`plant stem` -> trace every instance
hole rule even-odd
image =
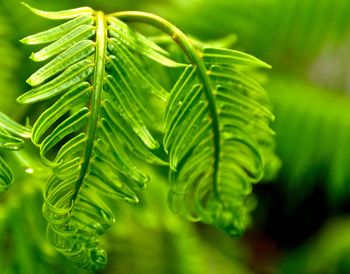
[[[98,121],[102,90],[103,90],[104,73],[105,69],[106,47],[106,30],[105,15],[101,12],[97,12],[96,17],[96,50],[95,54],[96,66],[94,73],[93,80],[93,89],[90,101],[91,109],[89,124],[88,123],[87,138],[79,178],[76,184],[74,193],[72,197],[72,202],[74,202],[79,192],[89,166],[93,150],[94,143]]]
[[[217,189],[217,179],[219,167],[220,149],[220,135],[219,122],[216,103],[215,100],[215,94],[214,89],[208,75],[208,73],[201,57],[203,52],[197,51],[185,34],[172,24],[163,18],[150,13],[130,11],[126,11],[124,12],[111,13],[109,16],[116,17],[121,20],[131,22],[142,22],[153,26],[168,34],[178,44],[189,59],[190,62],[197,68],[199,80],[203,84],[205,95],[207,99],[213,132],[214,155],[213,189],[215,194],[219,196],[219,193]]]

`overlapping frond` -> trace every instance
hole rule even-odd
[[[18,150],[22,148],[24,144],[23,138],[30,138],[30,130],[25,127],[20,125],[14,121],[4,114],[0,112],[0,147],[1,151],[6,150]],[[8,189],[12,183],[13,179],[13,175],[9,167],[6,163],[4,159],[0,156],[0,191],[4,191]]]
[[[170,153],[171,179],[172,185],[169,198],[171,207],[174,211],[184,214],[193,219],[216,225],[232,235],[241,234],[247,224],[249,215],[249,195],[252,190],[252,183],[258,182],[263,176],[264,161],[259,143],[268,139],[273,133],[267,124],[273,119],[265,92],[262,87],[245,73],[247,68],[270,67],[254,57],[236,51],[216,48],[204,48],[201,61],[205,66],[205,76],[199,66],[188,66],[184,71],[171,92],[165,118],[166,132],[164,139],[164,146]]]
[[[82,8],[58,12],[45,12],[29,7],[35,13],[46,18],[71,20],[51,29],[23,38],[22,42],[28,44],[51,43],[30,56],[35,62],[52,59],[30,77],[27,82],[34,88],[18,98],[19,103],[33,103],[53,98],[53,105],[42,113],[33,126],[32,141],[39,146],[42,159],[53,168],[53,174],[45,186],[43,211],[49,223],[47,233],[49,239],[56,249],[83,267],[95,269],[102,268],[106,263],[106,253],[98,247],[98,236],[104,233],[114,222],[114,216],[107,204],[106,197],[125,200],[134,203],[138,201],[137,192],[145,186],[149,178],[135,165],[134,157],[156,164],[165,164],[151,152],[159,146],[152,131],[155,118],[153,109],[143,98],[153,97],[164,103],[168,97],[168,93],[139,63],[139,59],[134,55],[142,55],[166,66],[179,66],[168,58],[164,50],[114,17],[110,17],[89,8]]]

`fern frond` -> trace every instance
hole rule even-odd
[[[270,155],[260,145],[270,142],[273,132],[267,123],[274,118],[269,109],[269,105],[266,93],[261,86],[247,75],[249,70],[260,67],[269,68],[267,64],[247,54],[232,50],[216,48],[195,48],[186,35],[166,20],[155,15],[141,12],[119,12],[112,15],[129,22],[141,22],[154,26],[171,36],[187,56],[191,64],[186,67],[171,91],[169,100],[165,115],[165,134],[163,142],[165,150],[169,152],[171,171],[170,175],[171,187],[169,198],[171,208],[176,212],[183,214],[193,220],[198,220],[215,225],[223,229],[231,235],[238,235],[242,233],[248,222],[251,205],[250,195],[252,188],[252,183],[258,182],[263,175],[265,157],[261,154]]]
[[[14,121],[4,114],[0,112],[0,149],[9,150],[18,150],[22,148],[24,144],[23,138],[30,138],[30,130],[27,128],[22,126]],[[8,189],[11,185],[13,180],[13,175],[9,167],[6,163],[4,159],[0,156],[0,191],[4,191]]]
[[[149,179],[135,164],[134,157],[140,158],[144,161],[164,165],[164,161],[155,156],[151,150],[157,149],[159,145],[152,132],[155,118],[152,109],[144,98],[152,97],[163,103],[168,99],[168,93],[139,63],[138,54],[166,66],[176,67],[181,65],[169,59],[165,51],[147,38],[131,29],[120,20],[86,8],[55,12],[45,12],[29,7],[33,12],[43,17],[51,19],[72,19],[59,26],[24,38],[22,42],[28,44],[52,43],[30,56],[35,61],[42,61],[52,58],[49,62],[32,75],[26,81],[34,88],[18,98],[19,103],[34,103],[52,98],[54,102],[51,107],[42,113],[33,126],[32,141],[39,146],[42,159],[53,169],[53,174],[45,186],[43,212],[49,223],[47,233],[49,239],[56,249],[85,268],[98,269],[106,265],[106,253],[98,247],[98,236],[104,233],[114,222],[114,216],[106,202],[106,198],[120,199],[133,203],[138,202],[137,192],[143,188]]]
[[[169,199],[171,208],[175,211],[187,215],[190,219],[198,220],[215,225],[223,229],[231,235],[238,235],[242,233],[248,223],[249,201],[249,195],[252,190],[252,183],[256,183],[262,178],[264,166],[260,142],[268,139],[273,133],[268,124],[273,118],[269,106],[266,94],[262,87],[244,72],[246,68],[270,67],[254,57],[236,51],[214,48],[204,48],[197,66],[188,66],[183,72],[171,92],[165,118],[166,132],[164,139],[164,145],[170,155],[170,165],[172,169],[170,176],[172,184]]]

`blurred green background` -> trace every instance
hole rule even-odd
[[[272,65],[273,69],[266,75],[259,75],[260,80],[269,93],[276,118],[273,128],[276,132],[277,153],[283,164],[278,176],[272,181],[259,184],[254,189],[257,201],[251,226],[241,239],[231,239],[219,230],[200,224],[191,223],[172,214],[166,204],[166,176],[164,170],[153,170],[152,180],[146,190],[140,204],[135,207],[117,203],[115,207],[117,223],[104,239],[109,255],[108,268],[97,273],[128,274],[244,274],[248,273],[269,274],[337,274],[350,273],[350,23],[350,0],[342,0],[117,0],[64,0],[50,1],[28,0],[29,4],[41,9],[59,10],[82,6],[88,6],[108,12],[124,10],[139,10],[153,12],[171,21],[186,33],[205,41],[216,40],[230,35],[237,38],[232,47],[254,55]],[[45,180],[45,172],[28,177],[18,168],[13,188],[0,196],[0,274],[91,273],[77,268],[51,248],[45,238],[45,221],[41,213],[42,198],[40,190]],[[18,121],[24,122],[29,114],[32,118],[40,110],[17,105],[15,98],[28,89],[24,81],[37,67],[27,59],[33,49],[21,45],[18,40],[28,35],[48,28],[54,24],[34,16],[16,0],[0,0],[0,110],[11,116]]]

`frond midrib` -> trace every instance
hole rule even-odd
[[[84,151],[79,177],[76,184],[74,193],[72,197],[72,203],[74,203],[80,191],[82,185],[87,173],[91,160],[98,123],[103,87],[105,67],[107,47],[106,38],[107,40],[107,32],[105,16],[103,12],[97,10],[96,15],[96,43],[95,62],[96,62],[92,84],[93,88],[90,101],[91,109],[89,122],[87,126],[87,138]]]

